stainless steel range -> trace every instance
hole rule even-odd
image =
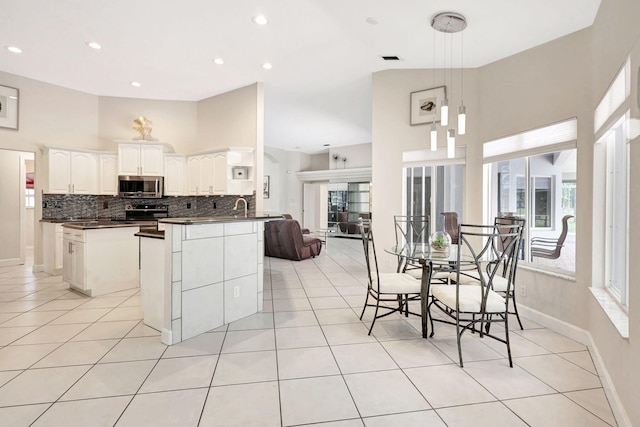
[[[168,216],[168,206],[160,204],[140,204],[136,205],[125,205],[125,220],[130,221],[135,221],[145,223],[140,225],[140,230],[150,229],[154,230],[157,229],[157,225],[158,219],[167,218]]]

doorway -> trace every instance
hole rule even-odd
[[[25,264],[27,250],[33,253],[35,224],[35,197],[34,180],[35,170],[34,153],[28,152],[0,149],[0,207],[0,233],[3,237],[3,243],[0,247],[0,266],[5,266]]]

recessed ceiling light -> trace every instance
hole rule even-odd
[[[6,46],[6,49],[13,53],[22,53],[22,50],[20,48],[13,46]]]
[[[135,87],[141,87],[141,83],[140,83],[136,81],[131,81],[130,84]]]
[[[324,144],[323,146],[327,147],[331,145],[329,144]]]
[[[253,22],[259,25],[264,25],[268,23],[268,19],[263,15],[257,15],[252,18],[252,20]]]
[[[100,50],[102,47],[99,43],[91,41],[92,42],[86,42],[86,45],[91,48],[96,50]]]
[[[215,64],[222,65],[224,64],[224,60],[221,58],[215,58],[213,61]]]
[[[265,69],[272,69],[272,64],[268,62],[267,62],[263,64],[262,63],[262,67]]]

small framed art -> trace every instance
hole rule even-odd
[[[19,89],[0,85],[0,128],[4,128],[18,130],[19,95]]]
[[[437,112],[446,96],[446,87],[444,86],[412,92],[410,98],[410,124],[413,125],[429,124],[435,121],[439,121],[437,117]]]

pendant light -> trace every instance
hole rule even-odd
[[[449,114],[448,107],[448,100],[446,92],[446,32],[444,39],[443,56],[443,69],[445,92],[445,96],[442,101],[441,108],[441,118],[440,122],[442,126],[446,127],[448,124],[448,118]]]
[[[435,30],[444,33],[444,79],[446,88],[446,35],[461,32],[466,28],[467,24],[465,17],[463,15],[453,12],[444,12],[433,17],[431,25]],[[451,158],[455,157],[455,141],[456,131],[453,127],[453,123],[449,123],[449,111],[448,100],[445,95],[440,111],[441,117],[440,122],[441,126],[445,127],[449,126],[447,133],[447,157]],[[466,133],[466,107],[464,106],[462,88],[463,90],[463,63],[461,59],[461,78],[460,93],[461,103],[458,113],[458,134],[463,135]],[[451,43],[451,63],[450,67],[451,79],[451,86],[448,93],[453,95],[453,37]],[[463,51],[461,47],[461,57],[463,57]]]
[[[438,145],[437,138],[436,116],[434,113],[431,125],[430,134],[430,145],[431,151],[437,151]],[[433,48],[432,50],[433,54],[433,58],[432,67],[435,68],[435,52],[436,38],[434,32],[433,39]],[[435,69],[432,73],[433,83],[432,87],[435,87]]]
[[[461,57],[460,74],[461,88],[460,92],[461,100],[461,104],[459,108],[458,117],[458,134],[463,135],[466,133],[466,107],[464,106],[463,95],[464,81],[463,77],[464,71],[464,64],[463,62],[464,58],[464,54],[463,50],[464,46],[464,36],[461,30]]]

